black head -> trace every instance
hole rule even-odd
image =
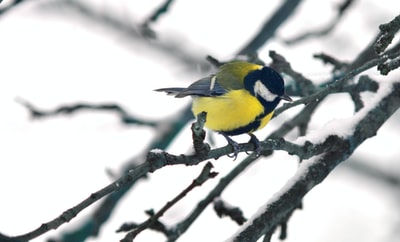
[[[261,69],[252,71],[247,74],[244,80],[244,84],[245,88],[261,102],[266,110],[264,111],[268,113],[275,109],[281,99],[292,101],[289,97],[285,95],[284,90],[284,81],[281,75],[270,67],[265,66]]]

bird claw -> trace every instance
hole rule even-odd
[[[230,137],[223,133],[221,133],[224,137],[227,140],[228,144],[232,146],[233,152],[234,153],[230,154],[226,155],[230,158],[233,158],[233,160],[237,160],[236,159],[240,151],[240,147],[239,144],[232,139]]]
[[[226,155],[230,158],[233,158],[233,160],[236,160],[237,157],[239,152],[240,152],[240,148],[238,143],[234,141],[232,141],[234,142],[229,144],[231,145],[233,149],[233,153],[231,154]]]
[[[255,152],[256,157],[259,157],[260,156],[262,151],[261,144],[257,137],[254,134],[250,133],[248,134],[250,137],[250,138],[249,142],[253,143],[255,147],[254,154]],[[246,154],[251,154],[247,152],[246,152]]]
[[[226,155],[230,158],[236,159],[240,151],[240,147],[239,144],[232,139],[227,135],[223,133],[221,133],[225,138],[227,140],[228,144],[232,146],[233,150],[233,152],[234,153]],[[250,133],[249,133],[250,138],[249,142],[253,143],[255,147],[254,152],[255,156],[258,157],[261,155],[262,151],[261,144],[257,137],[254,134]],[[246,154],[250,155],[252,153],[250,153],[246,151]]]

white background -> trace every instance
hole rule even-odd
[[[69,116],[62,115],[38,120],[30,119],[29,112],[15,100],[22,98],[43,109],[51,109],[64,104],[116,102],[138,117],[153,120],[167,119],[187,105],[191,99],[176,99],[151,91],[158,87],[183,86],[207,74],[184,64],[171,54],[160,51],[155,46],[165,43],[200,59],[209,54],[221,60],[230,59],[254,35],[265,20],[281,2],[256,0],[244,1],[176,1],[168,12],[152,27],[158,35],[158,40],[147,41],[130,37],[87,18],[65,5],[43,0],[27,2],[0,16],[0,192],[0,232],[10,235],[25,233],[54,218],[91,194],[114,180],[105,171],[120,172],[121,167],[142,152],[155,134],[156,129],[140,126],[123,126],[114,113],[82,111]],[[290,220],[287,241],[365,241],[398,241],[400,234],[399,187],[393,187],[355,172],[344,163],[304,198],[304,210],[298,210]],[[307,0],[302,3],[294,16],[278,31],[277,36],[261,49],[260,57],[269,63],[268,50],[275,50],[285,56],[294,68],[318,83],[329,77],[330,68],[311,57],[315,53],[324,52],[350,62],[371,41],[378,31],[378,25],[389,21],[398,14],[399,2],[394,0],[375,1],[371,0],[357,1],[329,38],[317,39],[293,46],[286,46],[280,40],[323,26],[334,16],[333,9],[342,1],[327,1]],[[117,241],[124,236],[113,232],[125,221],[145,221],[144,210],[151,208],[158,209],[189,184],[201,169],[202,165],[195,167],[168,167],[151,174],[149,179],[141,181],[119,204],[110,221],[104,226],[99,237],[89,241]],[[297,160],[283,152],[277,152],[274,156],[258,162],[240,176],[223,194],[223,199],[242,208],[248,218],[287,182],[296,170]],[[376,137],[365,142],[355,153],[349,162],[363,162],[393,174],[400,174],[398,141],[399,113],[396,113],[379,131]],[[96,9],[100,14],[118,16],[136,28],[162,1],[129,1],[93,0],[85,2]],[[180,241],[224,241],[239,227],[227,218],[219,220],[210,206],[193,226],[182,237]],[[168,224],[181,220],[193,207],[236,163],[227,157],[213,162],[220,175],[192,192],[161,219]],[[310,131],[317,131],[330,121],[344,119],[353,116],[351,101],[346,95],[334,95],[326,100],[317,111],[311,123]],[[190,152],[190,133],[187,127],[167,151],[176,154]],[[74,227],[90,212],[90,207],[68,224],[33,241],[41,241]],[[283,114],[256,135],[262,139],[285,119],[297,112],[298,108]],[[137,241],[165,241],[163,235],[146,231],[138,236]],[[371,70],[371,75],[378,80],[399,79],[399,71],[384,79]],[[218,136],[214,136],[219,147],[226,142]],[[292,140],[296,138],[294,133],[286,137]],[[365,94],[366,103],[372,94]]]

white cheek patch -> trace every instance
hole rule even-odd
[[[255,82],[254,88],[254,92],[255,94],[260,96],[267,101],[270,102],[274,101],[278,96],[278,95],[271,93],[265,85],[259,80]]]

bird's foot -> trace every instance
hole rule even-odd
[[[223,133],[221,133],[227,141],[229,145],[231,145],[233,149],[233,153],[232,154],[228,154],[227,156],[234,159],[235,161],[237,157],[239,152],[240,152],[240,148],[238,143],[232,139],[227,135]]]
[[[255,150],[254,150],[256,157],[260,156],[262,151],[261,144],[257,137],[254,134],[250,133],[249,134],[247,134],[251,137],[250,138],[249,142],[253,143],[255,147]],[[245,152],[248,154],[250,153]]]

